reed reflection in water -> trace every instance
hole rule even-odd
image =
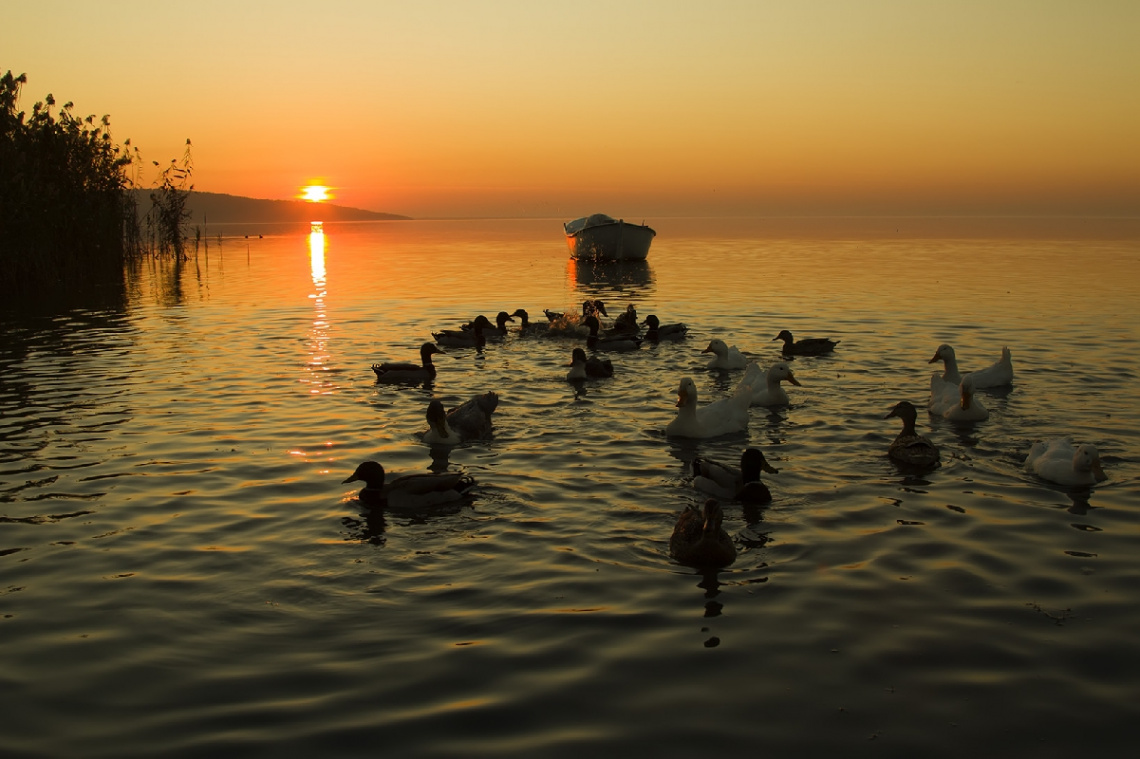
[[[662,223],[645,267],[593,267],[568,262],[558,222],[334,224],[264,235],[179,267],[143,267],[124,306],[43,318],[6,313],[0,353],[0,665],[7,720],[0,742],[4,755],[189,755],[264,752],[352,756],[383,746],[394,754],[603,755],[768,749],[777,753],[955,756],[967,751],[1068,753],[1129,745],[1140,702],[1137,591],[1137,333],[1132,311],[1139,267],[1134,240],[769,235],[764,224]],[[573,342],[510,335],[481,349],[448,349],[431,384],[377,386],[370,363],[411,357],[432,331],[500,310],[578,310],[587,297],[690,325],[689,338],[614,355],[615,377],[574,385],[564,380]],[[841,340],[834,355],[795,358],[790,406],[751,409],[748,432],[703,442],[666,438],[680,377],[692,376],[704,401],[726,396],[741,374],[706,370],[701,349],[718,336],[767,365],[778,359],[777,331]],[[667,542],[678,512],[701,497],[690,484],[694,456],[736,461],[746,445],[759,446],[780,473],[764,476],[774,496],[768,508],[725,503],[725,525],[739,552],[726,570],[702,573],[671,561]],[[989,363],[1009,344],[1017,369],[1012,389],[982,391],[991,418],[965,427],[920,414],[918,427],[942,448],[942,466],[922,474],[900,470],[885,455],[898,428],[883,416],[902,398],[924,409],[934,348],[951,342],[965,370]],[[363,507],[343,479],[368,458],[395,472],[464,470],[480,482],[473,501],[427,514],[380,513]],[[1097,443],[1110,480],[1073,492],[1041,481],[1021,466],[1031,441],[1061,433]],[[419,441],[432,397],[450,406],[493,388],[502,395],[491,440],[438,451]]]

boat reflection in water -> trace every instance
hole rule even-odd
[[[567,268],[567,279],[572,289],[583,295],[602,298],[627,297],[635,297],[643,298],[655,292],[655,278],[653,270],[646,260],[620,261],[594,261],[579,259],[570,259]]]

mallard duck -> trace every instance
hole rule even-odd
[[[813,356],[832,352],[839,341],[828,338],[806,338],[796,341],[790,331],[782,330],[772,341],[782,340],[784,344],[781,351],[786,355],[792,355]]]
[[[702,512],[694,505],[689,505],[679,516],[670,539],[670,552],[674,559],[681,563],[698,568],[718,568],[727,566],[735,560],[736,548],[731,538],[723,528],[723,511],[716,499],[707,499]]]
[[[748,360],[735,345],[730,347],[721,339],[715,337],[701,353],[713,353],[714,357],[707,363],[707,368],[724,370],[741,369],[746,367]]]
[[[519,319],[519,327],[518,332],[519,336],[535,336],[546,333],[549,327],[549,322],[530,322],[528,313],[525,309],[519,308],[510,315]]]
[[[647,328],[644,338],[654,342],[662,340],[673,340],[682,339],[687,336],[688,327],[683,323],[661,324],[659,318],[655,315],[651,314],[646,317],[643,323]]]
[[[757,363],[753,362],[748,365],[744,378],[753,387],[752,405],[769,407],[781,405],[788,405],[790,401],[788,395],[781,385],[781,381],[787,381],[796,386],[802,385],[795,377],[791,369],[787,363],[781,361],[773,364],[764,374]]]
[[[605,378],[612,377],[614,372],[613,364],[610,360],[587,356],[582,348],[574,348],[572,352],[572,362],[568,365],[570,369],[566,376],[567,381],[580,381],[589,378]]]
[[[927,467],[936,465],[940,459],[939,448],[926,437],[918,434],[915,427],[917,415],[916,407],[906,400],[899,402],[884,418],[897,417],[901,419],[903,424],[902,430],[889,447],[888,455],[897,462],[913,466]]]
[[[666,435],[701,439],[708,438],[747,430],[752,392],[751,386],[742,380],[730,397],[720,399],[698,408],[697,388],[693,380],[687,377],[681,380],[678,388],[677,415],[665,428]]]
[[[946,344],[942,344],[937,348],[935,353],[928,363],[936,363],[940,361],[944,363],[944,371],[941,378],[944,382],[958,385],[961,380],[961,374],[958,367],[955,352],[952,346]]]
[[[496,317],[495,324],[488,328],[484,326],[484,334],[485,338],[501,338],[506,336],[508,332],[506,324],[514,321],[513,316],[504,311],[500,311]],[[473,331],[475,327],[473,321],[462,326],[462,331]]]
[[[931,414],[956,422],[973,422],[988,419],[989,411],[976,397],[972,379],[967,374],[958,385],[944,381],[936,372],[931,378],[931,393],[928,409]]]
[[[1011,351],[1003,345],[1001,357],[993,364],[982,369],[973,371],[968,374],[971,378],[976,389],[980,389],[1009,386],[1013,381],[1013,372]]]
[[[636,309],[632,304],[629,304],[624,312],[618,315],[615,320],[613,328],[609,331],[612,333],[628,333],[637,334],[639,331],[639,324]]]
[[[1031,447],[1026,459],[1025,465],[1039,476],[1053,483],[1071,487],[1088,486],[1106,480],[1107,476],[1103,469],[1099,453],[1095,445],[1087,443],[1077,446],[1068,438],[1058,438],[1053,440],[1035,442]]]
[[[593,350],[606,350],[613,351],[634,350],[640,347],[643,338],[633,334],[619,334],[599,335],[600,323],[596,316],[590,315],[585,318],[584,322],[590,331],[587,340],[587,347]]]
[[[498,394],[492,391],[474,397],[445,413],[443,404],[436,398],[430,402],[426,413],[429,429],[421,435],[423,442],[432,445],[455,445],[473,440],[482,439],[490,435],[493,427],[492,416],[497,407],[499,400]]]
[[[483,315],[478,315],[470,324],[470,329],[444,330],[432,333],[436,343],[450,347],[471,347],[482,348],[486,343],[486,332],[495,329],[494,325]]]
[[[364,461],[343,483],[363,481],[366,486],[358,493],[360,501],[372,506],[402,510],[413,510],[427,508],[457,501],[467,496],[476,483],[470,475],[459,473],[419,473],[400,476],[388,482],[383,466],[376,461]]]
[[[758,448],[748,448],[742,452],[739,469],[715,460],[699,457],[693,460],[694,486],[703,491],[724,500],[732,500],[755,504],[765,504],[771,502],[772,497],[768,488],[761,480],[761,471],[774,474],[779,472],[768,463],[763,453]]]
[[[433,354],[442,354],[446,353],[433,343],[425,342],[420,349],[421,361],[419,365],[409,362],[388,362],[372,365],[372,369],[376,374],[378,382],[417,382],[432,379],[436,376],[437,371],[431,358]]]

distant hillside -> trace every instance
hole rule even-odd
[[[329,222],[342,221],[406,220],[410,217],[393,214],[375,212],[325,203],[316,204],[299,200],[275,200],[259,199],[216,193],[192,191],[189,198],[188,207],[192,214],[191,224],[308,222],[318,220]],[[136,190],[141,215],[146,213],[150,206],[150,190]]]

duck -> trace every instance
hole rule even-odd
[[[474,397],[445,413],[443,403],[437,399],[430,400],[426,414],[429,428],[420,438],[429,445],[455,445],[473,440],[483,439],[490,435],[493,427],[492,416],[497,407],[499,400],[497,393],[491,391]]]
[[[761,481],[761,471],[777,474],[778,470],[770,465],[761,451],[757,448],[747,448],[742,453],[739,468],[711,459],[699,457],[693,460],[694,487],[723,500],[732,500],[755,504],[771,503],[772,498],[769,488]]]
[[[571,312],[561,313],[550,310],[543,310],[549,321],[547,326],[546,335],[552,337],[579,337],[587,334],[588,330],[585,324],[586,317],[601,315],[608,316],[603,301],[596,299],[583,301],[581,314]]]
[[[834,351],[839,341],[828,338],[806,338],[796,341],[789,330],[782,330],[772,341],[782,340],[784,344],[782,350],[783,354],[790,355],[815,356]]]
[[[902,430],[888,448],[889,457],[899,463],[913,466],[928,467],[937,465],[941,459],[938,447],[926,437],[918,434],[915,427],[917,414],[915,406],[908,401],[903,400],[898,402],[895,406],[884,418],[898,417],[902,420],[903,426]]]
[[[505,323],[514,321],[513,316],[505,311],[501,311],[497,314],[495,324],[488,328],[484,325],[484,334],[486,338],[501,338],[509,334]],[[467,331],[474,331],[474,321],[463,325],[462,330]]]
[[[418,382],[435,378],[437,371],[432,360],[432,355],[446,353],[433,343],[425,342],[420,347],[421,364],[417,364],[409,362],[386,362],[372,365],[372,369],[376,374],[377,382]]]
[[[715,499],[707,499],[702,510],[691,503],[679,516],[670,539],[670,552],[673,558],[680,563],[699,568],[721,568],[729,565],[736,559],[736,548],[731,538],[723,528],[723,509]]]
[[[1077,445],[1069,438],[1058,438],[1049,440],[1037,441],[1031,447],[1025,462],[1026,467],[1042,478],[1056,484],[1072,487],[1089,486],[1108,479],[1103,469],[1098,449],[1095,445],[1088,443]]]
[[[584,318],[584,324],[589,328],[589,335],[587,339],[587,347],[593,350],[607,350],[611,351],[634,350],[640,348],[644,338],[634,334],[623,334],[619,333],[604,335],[599,335],[600,323],[597,317],[592,314]]]
[[[518,336],[533,336],[545,333],[549,327],[549,322],[530,322],[529,318],[529,314],[524,308],[518,308],[510,315],[519,319],[519,323]]]
[[[677,392],[678,396],[676,417],[665,427],[665,434],[671,436],[704,439],[747,430],[749,419],[748,411],[753,393],[751,386],[742,380],[738,385],[732,396],[716,400],[702,407],[698,407],[697,388],[692,378],[685,377],[680,382]]]
[[[594,357],[587,357],[585,351],[581,348],[574,348],[572,352],[572,362],[568,365],[570,369],[566,376],[567,381],[573,382],[584,380],[588,378],[608,378],[613,376],[614,370],[612,362],[608,359],[601,359]]]
[[[637,334],[639,331],[639,324],[636,309],[631,303],[623,313],[619,314],[616,318],[611,333],[628,333]]]
[[[957,385],[961,382],[961,374],[958,367],[955,352],[952,346],[944,343],[937,348],[935,353],[928,363],[936,363],[940,361],[944,363],[944,370],[941,379],[945,382]]]
[[[417,510],[455,502],[464,499],[476,484],[472,476],[456,472],[432,473],[420,473],[405,475],[388,480],[383,466],[375,461],[365,461],[358,466],[350,477],[344,480],[342,484],[361,481],[366,485],[358,494],[359,501],[370,506],[400,510]]]
[[[713,353],[714,357],[707,363],[707,368],[725,370],[746,368],[748,360],[735,345],[730,347],[721,338],[714,338],[701,353]]]
[[[1008,347],[1003,346],[1001,356],[996,362],[985,368],[971,372],[967,376],[971,376],[975,389],[983,389],[1001,387],[1012,385],[1013,379],[1013,370],[1011,353]]]
[[[958,385],[943,380],[938,374],[934,373],[931,378],[931,395],[927,410],[932,414],[956,422],[973,422],[987,420],[990,412],[975,396],[975,389],[972,379],[967,374]]]
[[[662,340],[673,340],[682,339],[687,336],[688,328],[684,323],[661,324],[659,318],[655,315],[649,314],[642,324],[648,328],[644,336],[648,340],[655,342]]]
[[[753,387],[753,393],[751,405],[769,407],[790,404],[790,399],[780,383],[785,380],[796,386],[802,386],[786,362],[780,361],[771,365],[763,375],[758,363],[750,362],[743,378]]]
[[[444,330],[431,333],[437,344],[452,347],[468,347],[483,348],[486,343],[486,331],[495,329],[494,325],[483,315],[478,315],[470,324],[470,329]]]

